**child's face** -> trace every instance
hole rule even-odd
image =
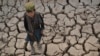
[[[34,11],[30,12],[27,12],[27,15],[31,17],[35,16],[34,15]]]

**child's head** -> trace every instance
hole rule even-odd
[[[31,12],[35,10],[35,6],[34,6],[33,2],[27,2],[25,5],[26,12]]]

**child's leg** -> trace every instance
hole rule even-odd
[[[33,46],[33,44],[35,43],[30,41],[31,50],[31,54],[34,54],[35,52],[35,50]]]

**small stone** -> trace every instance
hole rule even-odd
[[[20,32],[21,32],[25,31],[24,22],[22,21],[18,23],[18,27]]]
[[[92,26],[88,24],[89,25],[84,25],[82,31],[82,32],[92,34]]]
[[[95,33],[99,33],[100,31],[100,25],[99,27],[100,23],[96,23],[94,24],[93,25],[93,26]]]
[[[63,12],[67,13],[71,11],[74,11],[76,9],[70,5],[66,5],[68,6],[65,6],[65,11]]]
[[[15,17],[11,18],[11,19],[7,24],[9,27],[14,26],[18,21],[19,20]]]
[[[77,43],[76,38],[75,36],[66,36],[66,38],[65,42],[70,43],[71,45],[75,45],[73,44]]]
[[[27,33],[22,33],[18,34],[17,38],[25,39],[23,38],[27,37]]]
[[[17,39],[16,47],[19,48],[24,48],[24,46],[25,40],[23,39]]]
[[[51,43],[52,44],[48,44],[47,47],[47,53],[46,51],[47,54],[52,56],[57,54],[61,52],[58,46],[58,45]]]

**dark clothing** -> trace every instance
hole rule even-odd
[[[36,29],[35,32],[36,33],[32,33],[35,35],[36,39],[37,40],[32,41],[32,40],[29,35],[29,33],[27,36],[25,40],[28,41],[34,42],[35,41],[40,42],[41,38],[41,30],[40,29]]]
[[[44,28],[44,24],[42,16],[39,14],[41,13],[35,12],[34,17],[32,18],[27,15],[26,14],[25,12],[24,17],[24,25],[27,32],[28,33],[32,33],[33,33],[33,34],[36,39],[36,41],[40,41],[41,37],[41,32]],[[27,35],[26,41],[33,41],[30,37],[30,35],[28,34]]]

